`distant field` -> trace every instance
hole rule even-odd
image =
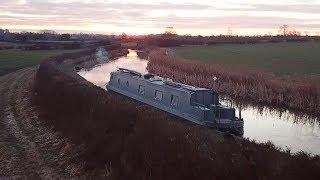
[[[59,55],[64,53],[71,52],[80,51],[78,50],[41,50],[27,51],[15,49],[10,49],[12,50],[0,50],[0,76],[6,74],[15,70],[30,66],[32,66],[38,64],[45,59],[50,57]]]
[[[16,43],[6,42],[0,41],[0,46],[12,46],[16,45]]]
[[[216,63],[230,68],[245,67],[260,69],[282,75],[303,74],[309,75],[312,74],[320,75],[320,42],[299,42],[289,43],[282,42],[284,43],[272,43],[250,44],[241,45],[235,44],[216,45],[206,46],[188,46],[173,48],[174,51],[180,56],[189,59],[200,61],[207,63]]]

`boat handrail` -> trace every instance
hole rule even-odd
[[[203,107],[208,108],[203,104],[197,103],[195,102],[191,102],[191,105],[195,105],[201,107]]]

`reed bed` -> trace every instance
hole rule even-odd
[[[84,146],[85,151],[73,160],[77,162],[78,158],[85,160],[85,174],[95,178],[99,177],[114,179],[236,179],[240,177],[244,179],[284,179],[301,178],[316,179],[319,175],[320,160],[318,156],[312,157],[304,153],[290,155],[289,151],[281,151],[270,143],[260,144],[228,134],[223,134],[211,129],[199,126],[173,116],[149,106],[140,104],[125,97],[106,91],[87,82],[75,79],[61,71],[53,62],[44,62],[40,67],[36,77],[35,92],[35,102],[41,109],[41,119],[45,119],[48,124],[54,126],[56,130],[72,140],[76,144]]]
[[[199,126],[187,121],[178,118],[156,109],[111,92],[107,92],[82,79],[77,79],[65,73],[59,66],[63,66],[64,61],[58,57],[59,62],[53,60],[42,63],[37,73],[34,90],[35,94],[34,100],[41,110],[41,118],[75,143],[84,146],[85,152],[74,159],[75,163],[79,159],[85,160],[85,173],[91,178],[124,179],[254,179],[315,179],[319,176],[320,161],[318,156],[312,157],[304,153],[300,153],[292,155],[287,151],[281,151],[271,143],[260,144],[228,134],[224,134],[214,130]]]
[[[248,69],[234,70],[236,68],[229,69],[223,68],[217,65],[199,63],[186,60],[182,58],[176,57],[169,54],[164,50],[150,52],[149,56],[148,71],[183,83],[212,89],[222,94],[237,98],[254,101],[260,104],[287,108],[293,110],[302,112],[319,117],[320,115],[320,92],[319,83],[316,79],[300,78],[291,78],[283,79],[272,74]],[[214,81],[214,77],[216,77],[217,81]]]

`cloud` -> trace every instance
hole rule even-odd
[[[161,0],[152,1],[136,0],[135,2],[123,0],[119,1],[112,0],[108,1],[102,0],[25,0],[1,0],[0,7],[0,26],[19,28],[19,24],[22,27],[40,27],[44,26],[57,27],[72,27],[81,26],[81,30],[87,27],[102,27],[106,26],[118,30],[122,29],[126,30],[130,27],[141,28],[162,28],[168,25],[183,29],[201,29],[224,28],[231,26],[234,28],[262,28],[269,29],[276,28],[282,24],[288,24],[297,28],[309,28],[313,30],[320,30],[319,24],[320,20],[320,0],[308,0],[303,2],[296,0],[271,0],[267,1],[257,0],[253,2],[249,0],[236,0],[214,1],[205,0],[196,2],[189,0],[184,1],[180,0],[175,1]]]
[[[244,6],[240,8],[229,8],[228,10],[233,9],[231,10],[246,11],[258,11],[283,12],[295,12],[306,13],[311,14],[309,13],[319,14],[320,12],[320,4],[252,4],[254,5],[250,5]]]

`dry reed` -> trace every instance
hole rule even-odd
[[[282,79],[274,75],[259,71],[249,70],[229,70],[216,65],[199,63],[168,55],[164,50],[150,52],[149,56],[148,71],[186,84],[208,88],[229,96],[253,101],[259,103],[273,106],[284,107],[292,110],[301,111],[316,116],[320,116],[320,92],[319,85],[314,81],[302,78],[294,78]],[[213,77],[218,77],[216,82]]]
[[[287,152],[281,152],[270,143],[260,144],[228,134],[224,135],[215,131],[172,116],[149,106],[140,104],[120,95],[105,91],[85,81],[81,81],[66,74],[58,68],[54,61],[48,61],[41,64],[36,77],[35,90],[38,95],[34,98],[42,111],[42,116],[49,124],[53,124],[55,128],[76,143],[85,145],[85,152],[77,157],[86,160],[86,169],[93,178],[97,178],[101,173],[111,179],[239,179],[297,179],[301,178],[312,179],[319,177],[319,156],[311,157],[303,153],[292,156]]]

